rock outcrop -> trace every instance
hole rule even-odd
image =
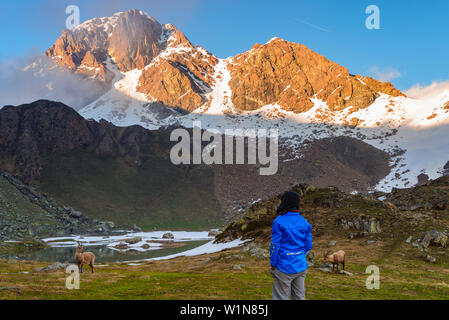
[[[205,100],[202,94],[204,93],[188,74],[186,70],[178,66],[175,62],[169,61],[163,61],[156,67],[152,67],[142,72],[141,83],[137,90],[161,102],[166,106],[183,109],[190,112],[201,106],[205,101]]]
[[[85,73],[84,69],[95,68],[102,68],[101,64],[106,61],[107,56],[114,57],[114,61],[122,72],[126,72],[136,68],[142,68],[149,64],[162,50],[162,45],[159,41],[163,29],[162,25],[153,18],[135,9],[130,11],[116,14],[112,17],[108,18],[97,18],[90,20],[71,31],[65,29],[60,37],[45,53],[48,57],[53,57],[59,60],[60,64],[81,73]],[[104,69],[99,71],[104,74]]]
[[[265,105],[272,104],[279,104],[283,109],[300,113],[310,110],[314,105],[310,98],[315,98],[326,101],[331,111],[338,111],[350,106],[356,110],[367,107],[372,104],[381,93],[397,96],[403,94],[389,83],[382,83],[371,78],[351,75],[347,68],[341,66],[312,51],[303,45],[290,42],[276,38],[264,45],[256,45],[249,51],[237,56],[232,60],[231,73],[232,78],[230,82],[234,106],[241,110],[255,110]]]
[[[108,18],[98,18],[87,21],[71,31],[65,30],[55,43],[46,51],[45,55],[52,58],[57,64],[76,73],[100,80],[111,86],[114,75],[114,65],[120,72],[125,73],[135,69],[141,70],[141,74],[135,90],[145,94],[149,101],[160,102],[166,106],[191,111],[201,106],[206,100],[204,95],[209,92],[214,80],[212,76],[218,59],[202,48],[194,46],[180,30],[170,24],[162,25],[153,18],[141,11],[135,9],[127,12],[118,13]]]
[[[449,239],[448,235],[442,232],[435,230],[431,230],[422,235],[422,236],[417,242],[420,246],[424,248],[428,248],[430,246],[436,246],[444,248],[448,246],[449,244]]]
[[[447,216],[449,208],[436,205],[423,206],[411,211],[410,207],[415,201],[419,201],[423,194],[430,193],[437,204],[448,199],[447,194],[438,194],[435,189],[440,188],[442,192],[447,192],[449,178],[445,177],[431,182],[427,185],[393,192],[382,196],[383,200],[378,199],[379,194],[375,193],[370,195],[356,195],[344,193],[333,187],[319,188],[309,185],[297,185],[291,189],[301,195],[301,205],[300,212],[313,226],[313,237],[328,236],[343,236],[353,239],[369,236],[368,244],[375,243],[376,239],[404,238],[411,242],[410,232],[415,234],[417,230],[421,230],[431,225],[441,228],[447,227]],[[219,242],[225,242],[239,238],[250,239],[263,243],[270,239],[273,220],[277,217],[276,209],[280,202],[280,195],[261,201],[254,204],[239,218],[229,224],[215,239]],[[431,246],[446,247],[449,243],[447,232],[432,230],[424,234],[413,244],[418,247],[425,248]],[[407,197],[398,200],[399,191]],[[416,194],[416,199],[406,196]],[[394,201],[397,205],[388,201]],[[429,190],[430,186],[434,188]]]
[[[427,210],[425,211],[433,210],[442,211],[449,210],[449,177],[445,176],[433,181],[428,181],[421,185],[407,189],[393,189],[392,192],[386,195],[387,200],[393,204],[401,210],[418,211]]]

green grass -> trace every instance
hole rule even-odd
[[[273,281],[269,273],[269,264],[267,260],[258,260],[237,248],[220,253],[194,257],[181,257],[166,261],[147,262],[138,266],[116,263],[103,267],[98,267],[95,274],[85,273],[81,275],[80,290],[66,290],[65,285],[66,274],[62,271],[46,273],[31,273],[33,269],[46,265],[45,263],[0,261],[0,287],[12,287],[17,289],[2,291],[0,298],[7,299],[148,299],[156,300],[167,299],[230,299],[257,300],[271,299],[271,290]],[[338,249],[344,249],[348,255],[347,271],[353,272],[353,276],[326,273],[312,267],[308,268],[308,274],[306,279],[307,299],[320,300],[397,300],[418,300],[449,300],[449,270],[447,261],[440,259],[438,264],[427,263],[415,255],[416,251],[407,243],[385,251],[385,243],[378,243],[367,248],[363,241],[338,239]],[[365,285],[368,276],[365,272],[367,265],[376,264],[380,270],[380,290],[368,290]],[[316,240],[316,255],[326,247],[328,239]],[[234,264],[244,264],[243,270],[232,270]],[[240,255],[243,259],[232,258],[236,254]],[[211,261],[205,262],[206,257],[213,257]],[[440,251],[445,249],[432,248],[432,251]],[[27,274],[19,273],[24,271],[31,272]],[[441,256],[447,256],[447,251]]]
[[[332,274],[325,276],[322,273],[310,272],[307,281],[309,288],[310,299],[355,300],[393,300],[426,299],[435,300],[440,299],[445,300],[449,299],[448,293],[449,287],[449,273],[444,273],[428,274],[422,267],[424,263],[409,263],[405,265],[391,265],[387,263],[382,263],[377,265],[380,270],[380,290],[368,290],[365,284],[368,274],[365,275],[366,265],[356,264],[351,265],[351,272],[356,274],[352,277],[344,276],[337,274]],[[421,267],[421,270],[415,269]]]
[[[196,230],[215,227],[222,224],[222,211],[214,193],[214,178],[212,169],[198,166],[189,169],[172,165],[169,160],[152,157],[146,160],[141,167],[130,166],[121,159],[101,158],[87,151],[73,153],[62,156],[51,155],[46,157],[44,163],[44,169],[41,175],[40,188],[44,191],[49,193],[57,200],[67,205],[72,206],[90,216],[99,218],[103,220],[110,220],[127,227],[136,224],[145,229],[171,229]]]

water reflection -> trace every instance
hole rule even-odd
[[[92,252],[96,255],[95,264],[125,261],[140,260],[166,256],[190,250],[209,242],[207,241],[186,241],[188,242],[183,242],[181,246],[173,248],[164,248],[142,252],[134,251],[132,250],[124,252],[111,249],[104,245],[86,247],[85,250]],[[51,247],[40,250],[25,252],[18,254],[0,255],[0,259],[12,259],[29,260],[51,262],[74,262],[75,247]]]

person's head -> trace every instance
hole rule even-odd
[[[281,203],[277,209],[277,213],[279,214],[283,214],[289,211],[294,210],[299,210],[300,202],[300,195],[295,192],[291,191],[283,194],[281,198]]]

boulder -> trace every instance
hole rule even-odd
[[[210,262],[213,260],[209,257],[207,258],[201,263],[205,264]]]
[[[127,243],[128,244],[134,244],[138,243],[142,241],[142,238],[140,237],[135,237],[133,238],[120,240]]]
[[[133,226],[133,231],[142,232],[143,231],[140,227],[135,224]]]
[[[115,223],[112,221],[103,221],[102,224],[103,225],[107,228],[105,229],[107,229],[111,230],[115,228]]]
[[[125,250],[130,248],[130,246],[128,244],[121,242],[113,247],[116,249],[121,250]]]
[[[353,229],[357,230],[364,234],[371,234],[380,233],[381,231],[380,221],[374,217],[364,216],[366,215],[362,215],[355,217],[350,217],[340,220],[340,223],[344,230],[348,230]]]
[[[449,238],[448,237],[445,233],[437,231],[438,230],[431,230],[427,232],[426,232],[421,238],[419,242],[422,247],[427,248],[430,246],[436,246],[445,248],[449,243],[448,243]]]
[[[171,233],[166,233],[161,237],[164,239],[174,239],[174,235]]]
[[[221,233],[219,230],[211,230],[210,232],[209,230],[208,236],[211,237],[215,237]]]
[[[71,216],[78,219],[82,217],[83,216],[82,212],[72,209],[74,208],[69,208],[68,213],[69,211],[70,216]]]
[[[40,268],[33,270],[34,273],[52,271],[57,270],[61,270],[61,269],[65,270],[65,269],[72,264],[68,263],[63,263],[57,262],[57,263],[50,265],[46,267]]]
[[[254,257],[258,259],[266,259],[270,257],[268,250],[258,247],[255,243],[251,242],[251,243],[247,245],[244,249],[244,251],[248,252],[250,255],[250,256]]]
[[[426,257],[426,261],[432,263],[436,263],[436,258],[430,255],[427,255]]]

